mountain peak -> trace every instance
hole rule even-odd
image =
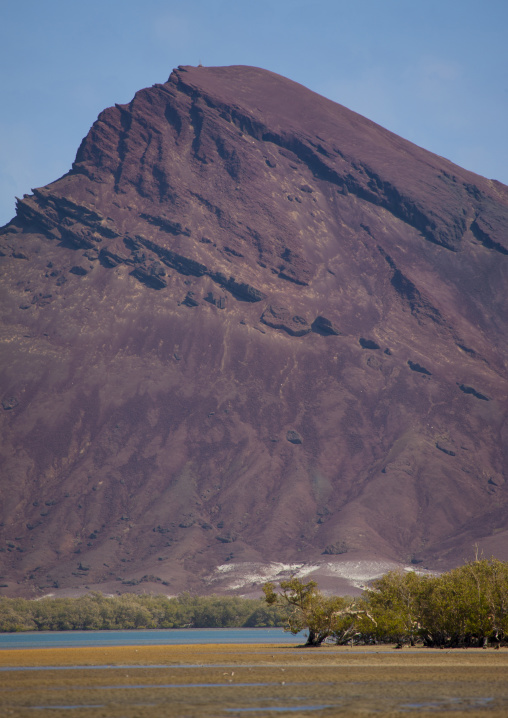
[[[155,590],[163,581],[171,590],[241,590],[277,567],[296,566],[323,576],[351,576],[350,565],[404,565],[411,561],[439,569],[461,561],[474,543],[504,559],[508,554],[505,440],[507,383],[506,286],[508,259],[508,188],[462,169],[288,79],[257,67],[183,67],[173,70],[167,82],[139,91],[130,103],[104,109],[84,139],[69,174],[19,200],[15,219],[0,231],[3,351],[2,450],[3,539],[15,547],[2,554],[10,593],[47,590],[49,580],[68,592],[85,585],[105,590],[141,584]]]

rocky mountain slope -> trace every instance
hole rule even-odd
[[[293,568],[327,577],[334,586],[398,563],[444,569],[470,556],[475,543],[487,554],[508,559],[507,293],[508,263],[508,187],[470,173],[289,80],[258,68],[238,67],[179,67],[166,82],[138,92],[130,103],[105,109],[83,140],[70,173],[18,201],[16,217],[0,231],[1,310],[1,482],[0,571],[5,593],[31,595],[88,586],[106,590],[254,590],[262,578]]]

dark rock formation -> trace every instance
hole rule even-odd
[[[441,441],[437,441],[439,442],[436,442],[436,448],[448,455],[451,456],[456,456],[456,452],[445,442]]]
[[[459,389],[466,394],[469,394],[480,400],[489,401],[489,398],[483,394],[475,390],[473,387],[462,384],[460,384]]]
[[[184,305],[190,307],[196,307],[199,305],[199,301],[195,298],[195,293],[191,291],[189,291],[186,296],[182,303]]]
[[[84,276],[89,272],[86,268],[81,265],[76,265],[70,268],[69,272],[76,275],[77,276]]]
[[[260,321],[268,326],[278,329],[282,329],[291,336],[300,337],[310,332],[311,328],[306,319],[298,315],[292,315],[291,311],[285,307],[276,306],[270,305],[262,314]]]
[[[508,187],[473,174],[390,133],[366,119],[273,73],[251,67],[183,68],[174,71],[167,82],[137,92],[131,102],[104,110],[83,141],[68,175],[19,199],[15,218],[0,231],[1,426],[0,471],[0,571],[12,591],[32,596],[84,586],[112,592],[155,575],[170,591],[214,591],[228,585],[206,578],[220,564],[237,565],[273,562],[418,561],[438,570],[463,561],[476,543],[486,554],[508,559],[508,386],[507,381]]]
[[[378,343],[373,340],[364,338],[365,337],[360,337],[359,341],[360,344],[363,349],[376,350],[380,349],[380,347]]]
[[[8,411],[14,409],[19,403],[16,397],[10,397],[6,398],[2,400],[2,406],[4,410]]]
[[[205,298],[204,296],[205,301],[206,301],[220,309],[224,309],[226,306],[226,296],[221,296],[216,294],[212,291],[209,291]]]
[[[303,440],[299,433],[295,430],[288,430],[286,436],[287,441],[291,443],[296,445],[304,443],[303,442]]]
[[[137,266],[131,273],[131,275],[137,278],[141,282],[147,286],[154,289],[164,289],[167,285],[167,281],[164,279],[165,271],[153,265],[149,267],[143,266]]]
[[[323,316],[318,316],[313,322],[311,326],[313,331],[324,336],[339,336],[340,332],[333,324],[329,319]]]
[[[408,360],[407,364],[408,362],[409,367],[412,371],[431,376],[432,374],[430,371],[423,366],[416,362],[410,361],[412,360]]]
[[[244,282],[239,282],[233,277],[228,278],[221,272],[214,273],[210,273],[211,278],[222,287],[227,290],[238,300],[248,302],[259,302],[266,298],[265,294],[259,290]]]

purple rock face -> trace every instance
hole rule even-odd
[[[0,231],[1,421],[0,562],[8,593],[28,595],[83,586],[122,591],[122,581],[165,584],[167,592],[218,590],[208,579],[218,565],[358,560],[416,562],[439,570],[461,562],[477,543],[486,554],[508,559],[507,287],[508,273],[508,187],[472,174],[394,135],[362,117],[274,73],[250,67],[180,68],[163,84],[138,92],[130,104],[105,109],[82,143],[70,173],[18,201],[17,216]]]

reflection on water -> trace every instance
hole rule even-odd
[[[125,664],[93,665],[41,666],[14,666],[0,667],[0,672],[25,671],[37,671],[84,670],[96,670],[111,669],[116,670],[133,669],[137,670],[148,669],[192,669],[215,668],[225,669],[230,668],[237,668],[239,664],[213,664],[209,663],[203,664],[169,664]],[[242,668],[258,668],[258,664],[253,663],[251,664],[242,664]]]
[[[228,712],[264,712],[268,711],[273,712],[283,712],[321,710],[332,707],[336,707],[338,706],[326,705],[300,705],[296,706],[278,706],[276,707],[272,706],[258,707],[236,708],[230,708],[224,709]]]
[[[338,706],[324,705],[299,705],[297,706],[275,706],[236,708],[226,708],[225,711],[234,713],[241,712],[290,712],[319,710]],[[26,707],[35,710],[69,710],[78,709],[101,708],[105,708],[105,704],[82,704],[80,705],[43,705]],[[133,707],[154,707],[159,704],[154,703],[128,703]]]
[[[278,685],[277,683],[271,682],[245,683],[234,683],[231,681],[227,683],[198,683],[176,684],[124,684],[104,686],[97,686],[89,687],[88,690],[102,690],[135,689],[141,689],[148,688],[152,689],[165,688],[213,688],[218,687],[223,688],[254,687],[263,687],[267,686]],[[285,684],[288,685],[304,685],[300,683]],[[78,691],[82,687],[73,687]],[[70,689],[66,687],[65,690]]]
[[[146,684],[121,684],[90,686],[86,686],[86,689],[90,691],[95,690],[118,690],[171,688],[220,688],[256,687],[277,686],[282,684],[279,682],[249,682],[247,683],[235,682],[231,679],[226,683],[178,683],[158,684],[154,683]],[[82,690],[84,686],[45,686],[45,691]],[[283,685],[288,686],[297,686],[309,685],[308,683],[300,682],[284,682]]]
[[[18,666],[0,667],[0,672],[23,671],[44,671],[77,670],[91,670],[114,669],[122,670],[125,669],[130,669],[175,668],[202,668],[202,666],[188,665],[190,666],[165,664],[155,665],[128,665],[121,664],[117,665],[79,665],[57,666]]]
[[[456,711],[469,710],[487,707],[494,699],[491,697],[477,697],[473,698],[453,698],[437,699],[430,701],[408,703],[401,706],[402,709],[431,710],[439,710]]]
[[[35,710],[54,710],[67,710],[89,708],[104,708],[106,704],[83,704],[79,705],[52,705],[30,706],[25,707]]]

